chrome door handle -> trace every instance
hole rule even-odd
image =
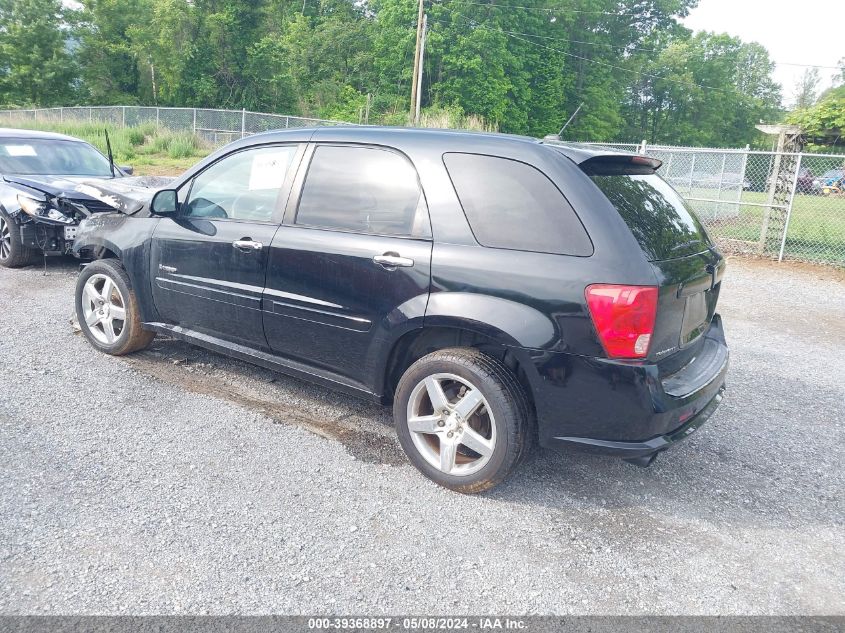
[[[373,257],[373,261],[385,267],[395,268],[396,267],[412,267],[414,264],[414,259],[402,257],[394,253],[386,253],[383,255],[378,255]]]
[[[259,242],[248,239],[241,239],[235,241],[232,243],[233,247],[245,251],[258,251],[263,248],[263,244]]]
[[[382,255],[373,256],[373,261],[378,264],[389,270],[399,267],[412,267],[414,264],[414,260],[409,258],[401,257],[397,253],[389,252]]]
[[[177,272],[177,268],[175,267],[159,264],[159,271],[165,273],[175,273]]]

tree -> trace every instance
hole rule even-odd
[[[794,93],[795,107],[799,109],[807,108],[816,102],[818,88],[820,81],[820,76],[818,68],[806,68],[801,77],[796,83]]]
[[[407,120],[416,25],[416,4],[409,0],[115,0],[83,0],[84,9],[78,16],[58,0],[0,0],[0,98],[15,104],[68,102],[75,95],[89,103],[131,103],[259,110],[356,121],[368,103],[371,121],[404,124]],[[756,121],[778,117],[779,90],[770,78],[773,67],[765,49],[722,34],[692,34],[678,22],[698,0],[499,0],[487,3],[468,0],[425,0],[429,28],[422,80],[422,107],[433,115],[513,132],[540,136],[557,131],[582,102],[584,107],[566,131],[567,139],[604,141],[640,139],[685,144],[734,145],[750,142]]]
[[[103,104],[126,104],[138,103],[142,94],[141,68],[147,68],[149,63],[132,44],[131,35],[134,24],[147,24],[152,16],[152,7],[148,0],[86,0],[83,5],[82,24],[79,49],[76,55],[82,70],[83,85],[88,103]]]
[[[835,145],[845,130],[845,85],[831,90],[816,104],[808,108],[796,109],[787,115],[785,122],[799,125],[811,142],[816,139],[820,139],[822,143],[828,143],[832,138]]]
[[[74,80],[76,76],[74,59],[70,53],[73,41],[69,32],[76,19],[75,11],[64,6],[60,0],[17,0],[0,4],[0,104],[49,106],[73,101],[75,91]]]
[[[771,119],[777,115],[780,98],[779,88],[770,77],[774,66],[764,48],[757,44],[744,44],[739,39],[723,34],[699,33],[686,39],[675,39],[656,56],[643,61],[641,77],[628,96],[627,136],[651,141],[685,145],[736,146],[750,143],[756,135],[754,126],[761,119]]]

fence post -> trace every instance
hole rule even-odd
[[[158,129],[160,126],[160,109],[157,105],[156,110],[156,128]]]
[[[196,124],[197,114],[197,109],[193,107],[193,133],[196,134],[196,130],[197,128]]]
[[[60,107],[60,122],[63,122],[63,107]]]
[[[126,106],[122,106],[122,127],[126,128]]]
[[[694,173],[696,160],[696,154],[693,152],[690,170],[688,193],[691,197],[692,192],[693,180]]]
[[[746,144],[745,151],[742,158],[742,165],[740,171],[743,185],[740,189],[740,194],[739,199],[742,200],[742,194],[744,190],[744,183],[746,179],[747,165],[750,148],[750,144]]]
[[[241,138],[244,138],[245,134],[245,116],[246,112],[244,107],[244,109],[242,109],[242,123]]]
[[[646,138],[645,140],[644,138],[641,145],[638,149],[638,153],[644,155],[646,154],[647,142]]]
[[[784,223],[783,234],[780,247],[778,261],[781,262],[783,258],[790,220],[795,198],[797,194],[797,184],[804,154],[799,154],[795,170],[787,211],[786,218]]]
[[[38,110],[37,108],[33,110],[34,114],[34,120],[37,124],[38,118]]]
[[[285,118],[286,125],[285,126],[287,130],[289,127],[289,121],[290,117],[288,116],[287,116]]]
[[[717,200],[721,200],[722,191],[727,154],[724,153],[720,172],[718,189],[717,196]],[[714,215],[714,220],[718,219],[718,216],[721,209],[721,204],[717,204]],[[741,189],[741,182],[740,187]]]

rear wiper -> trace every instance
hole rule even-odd
[[[699,239],[695,239],[677,244],[670,249],[670,252],[674,252],[674,251],[701,243]]]

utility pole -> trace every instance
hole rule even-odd
[[[427,33],[427,15],[423,15],[423,28],[421,38],[419,62],[419,66],[417,70],[417,76],[416,97],[413,122],[415,126],[419,126],[423,73],[425,48]]]
[[[422,34],[423,32],[424,0],[418,0],[418,15],[415,50],[412,84],[411,86],[410,121],[414,123],[417,100],[418,80],[418,74],[420,69]]]

